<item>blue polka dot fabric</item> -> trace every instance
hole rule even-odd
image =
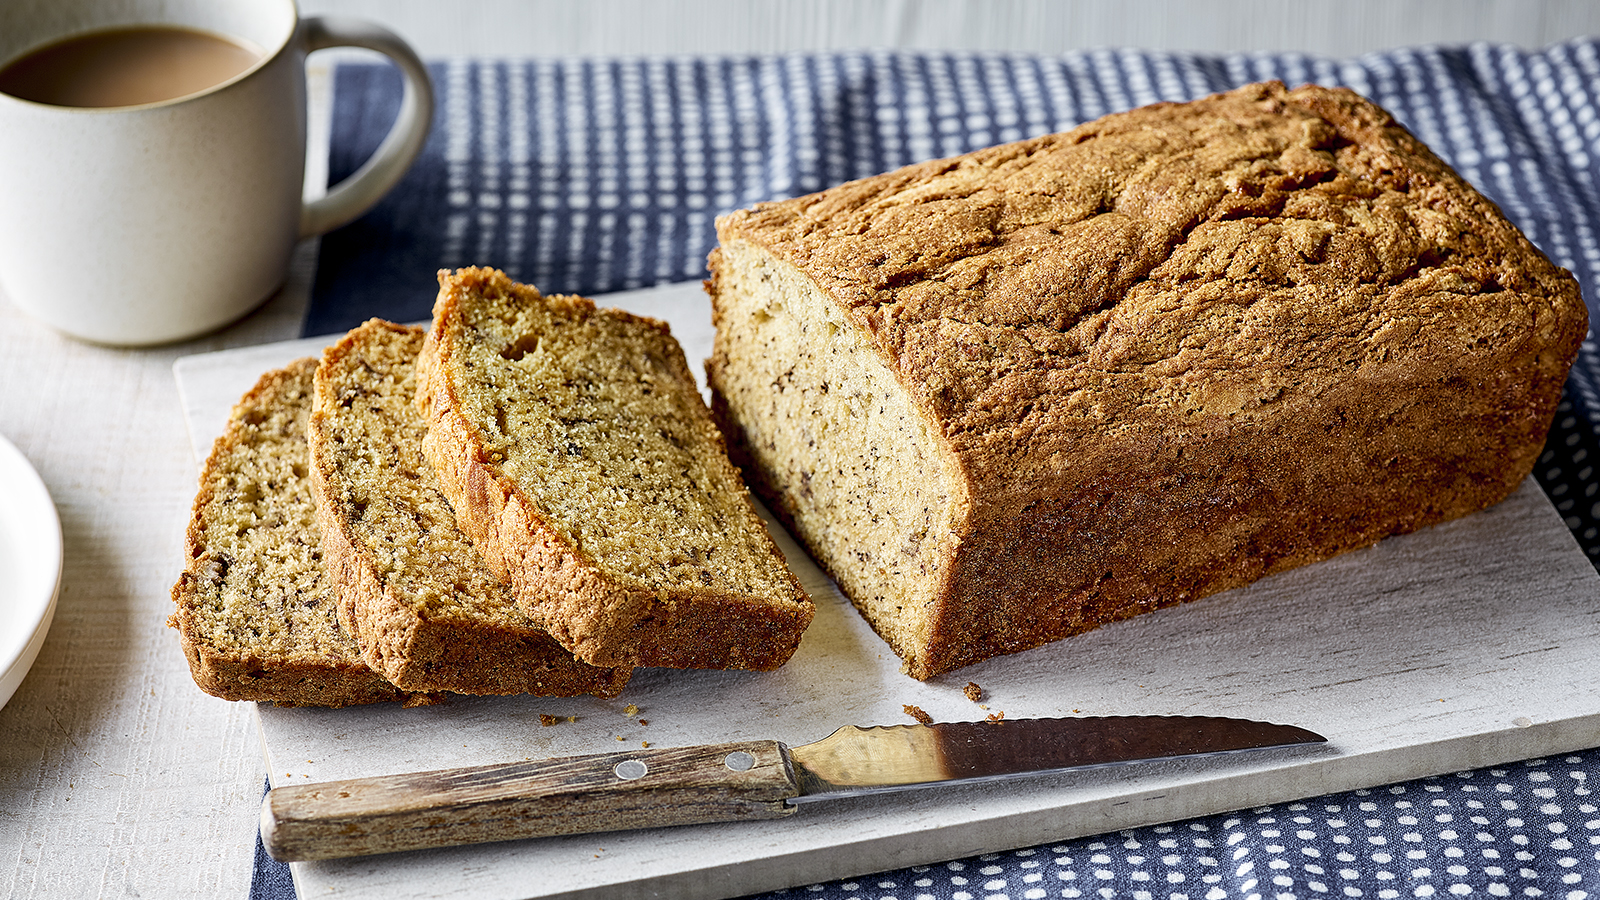
[[[325,237],[305,334],[340,332],[374,315],[405,321],[429,316],[439,267],[494,265],[549,292],[594,294],[702,278],[717,213],[938,157],[1070,127],[1108,113],[1160,100],[1184,100],[1264,79],[1349,86],[1386,107],[1500,206],[1557,263],[1575,272],[1593,314],[1600,288],[1600,40],[1582,40],[1531,52],[1495,45],[1412,48],[1339,61],[1291,54],[1219,56],[1105,50],[1064,56],[862,53],[725,58],[584,59],[440,62],[431,67],[440,99],[434,130],[417,166],[370,215]],[[765,900],[958,900],[1080,897],[1179,900],[1315,897],[1600,897],[1600,812],[1588,781],[1600,778],[1600,749],[1581,753],[773,892]],[[1600,359],[1591,335],[1584,344],[1535,474],[1582,548],[1600,566],[1600,437]],[[385,67],[354,65],[338,69],[330,166],[334,179],[353,171],[377,145],[400,103],[399,77]],[[285,868],[259,853],[252,897],[292,897]]]
[[[1597,764],[1593,753],[1464,773],[1002,853],[764,894],[764,900],[1042,900],[1046,898],[1132,898],[1136,900],[1222,900],[1230,898],[1372,897],[1381,900],[1420,897],[1542,897],[1582,900],[1600,893],[1600,811],[1587,780]]]

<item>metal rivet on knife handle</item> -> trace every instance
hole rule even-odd
[[[649,770],[646,764],[636,759],[628,759],[616,764],[614,771],[618,778],[625,780],[633,780],[643,777]]]
[[[736,751],[727,755],[724,760],[724,765],[731,770],[741,772],[750,770],[755,764],[756,760],[751,754],[743,751]]]

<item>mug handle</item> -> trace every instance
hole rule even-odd
[[[375,50],[389,57],[399,68],[405,80],[402,103],[398,116],[379,148],[356,172],[330,189],[326,196],[303,205],[300,224],[300,239],[323,234],[350,222],[365,212],[397,183],[421,151],[431,123],[434,107],[434,97],[427,69],[408,44],[396,34],[380,26],[362,20],[331,17],[309,17],[300,22],[301,36],[307,52],[339,46],[352,46]]]

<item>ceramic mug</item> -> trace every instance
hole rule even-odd
[[[293,0],[8,0],[0,4],[0,67],[47,44],[83,33],[134,26],[171,25],[226,36],[264,51],[243,73],[196,93],[145,105],[98,108],[47,105],[0,93],[0,290],[27,313],[74,337],[105,344],[134,347],[175,341],[216,330],[254,309],[283,283],[296,241],[326,232],[361,215],[397,182],[423,147],[432,113],[433,96],[425,67],[403,40],[381,27],[356,20],[299,17]],[[401,111],[383,144],[359,171],[314,202],[302,201],[306,144],[305,58],[310,51],[337,46],[364,47],[388,55],[405,77]]]

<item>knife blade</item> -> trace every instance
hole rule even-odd
[[[778,741],[753,741],[621,752],[278,787],[268,792],[261,810],[261,837],[268,854],[281,861],[327,859],[523,838],[714,822],[782,818],[811,801],[954,783],[987,781],[1173,758],[1219,755],[1326,742],[1322,736],[1299,727],[1232,718],[1181,716],[1051,718],[842,728],[820,741],[792,748]]]

